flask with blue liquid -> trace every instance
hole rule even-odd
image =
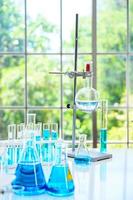
[[[47,184],[47,192],[52,195],[55,196],[66,196],[73,195],[75,187],[74,184],[73,178],[71,172],[69,168],[67,157],[66,146],[63,142],[64,141],[57,141],[55,145],[55,158],[54,163],[52,167],[51,173]]]
[[[90,164],[91,160],[91,158],[89,154],[89,152],[86,146],[86,136],[85,134],[81,134],[79,137],[79,143],[77,151],[76,151],[74,160],[76,164],[80,164],[83,165],[81,164],[85,165]]]
[[[86,86],[80,89],[77,93],[75,97],[75,99],[76,107],[81,110],[85,112],[89,113],[97,109],[98,105],[99,94],[98,94],[97,90],[92,87],[93,74],[92,71],[92,64],[91,62],[86,64],[86,73],[88,73],[88,77],[86,77]]]
[[[34,130],[30,128],[29,127],[33,127],[28,125],[24,132],[24,143],[22,152],[16,168],[15,175],[16,176],[14,180],[12,182],[12,187],[14,192],[19,195],[36,195],[41,194],[45,192],[46,184],[44,173],[42,167],[36,148],[36,144],[34,134]],[[23,188],[23,191],[22,189],[20,190],[17,188]]]

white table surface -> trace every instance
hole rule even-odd
[[[83,167],[75,164],[72,158],[69,162],[69,166],[71,170],[75,184],[75,192],[73,196],[61,198],[62,197],[56,197],[50,196],[47,194],[29,197],[18,196],[12,193],[9,193],[4,195],[0,195],[0,200],[59,200],[66,200],[64,199],[71,200],[133,200],[133,150],[129,149],[127,150],[121,149],[117,149],[119,150],[113,150],[111,153],[113,154],[113,158],[108,160],[96,162],[86,167]],[[12,177],[13,176],[9,175],[6,177],[2,177],[2,179],[5,178],[7,183],[11,181]],[[48,175],[49,175],[48,171],[44,166],[44,173]],[[0,183],[2,183],[2,180],[0,180]]]

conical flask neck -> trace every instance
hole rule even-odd
[[[55,146],[55,165],[63,165],[67,164],[67,155],[66,146],[63,144],[59,142],[59,144],[58,142]]]

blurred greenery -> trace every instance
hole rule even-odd
[[[101,94],[101,98],[105,98],[109,100],[109,105],[114,106],[115,109],[109,110],[108,117],[108,138],[111,140],[125,140],[126,136],[126,110],[122,109],[117,109],[117,106],[126,106],[126,56],[122,56],[113,54],[115,55],[102,55],[97,57],[97,87]],[[60,76],[58,77],[52,76],[48,74],[49,71],[60,70],[60,56],[48,55],[30,55],[27,57],[28,79],[28,104],[32,106],[60,106]],[[125,5],[122,0],[110,1],[103,6],[101,10],[99,8],[98,27],[98,51],[103,52],[115,52],[120,53],[126,50],[126,19],[125,14],[126,10]],[[25,66],[25,56],[6,55],[0,57],[0,106],[24,106]],[[0,25],[1,29],[0,34],[0,51],[5,53],[10,52],[24,53],[24,17],[23,13],[15,3],[13,0],[0,0]],[[55,33],[56,38],[57,27],[42,16],[38,15],[34,20],[28,16],[28,36],[27,47],[29,52],[48,52],[51,48],[51,33]],[[10,123],[19,123],[23,121],[24,117],[24,111],[16,110],[0,110],[0,129],[1,137],[6,138],[7,136],[7,125]],[[89,24],[90,24],[90,19],[81,16],[79,26],[80,26],[79,37],[79,48],[82,53],[87,52],[88,46],[91,47],[91,38],[92,36]],[[77,110],[77,115],[76,126],[77,136],[82,133],[87,134],[89,140],[92,136],[92,125],[91,114],[87,114]],[[73,81],[63,76],[63,98],[63,104],[72,103],[73,101]],[[48,110],[36,111],[38,117],[38,121],[54,121],[59,123],[60,119],[60,115],[59,111]],[[64,129],[63,129],[66,139],[70,139],[72,132],[72,110],[66,111],[64,109]],[[73,56],[63,55],[63,71],[69,71],[73,65]],[[67,49],[74,48],[74,30],[71,30],[71,35],[70,42],[66,41],[63,43],[63,47]],[[78,63],[80,69],[82,70],[86,61],[91,60],[91,56],[87,55],[79,56]],[[79,79],[78,84],[78,89],[85,85],[84,80]],[[133,25],[131,28],[131,39],[133,36]],[[100,127],[100,120],[98,117],[98,127]],[[131,42],[131,46],[133,46],[133,39]],[[130,134],[133,134],[131,130]]]

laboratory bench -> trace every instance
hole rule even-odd
[[[101,200],[133,200],[133,149],[117,149],[111,151],[112,155],[113,155],[111,159],[107,159],[102,161],[93,162],[89,165],[84,166],[78,165],[74,163],[73,159],[69,159],[69,166],[71,170],[75,184],[75,192],[73,196],[65,197],[54,197],[47,194],[40,195],[36,196],[19,196],[12,193],[5,193],[4,195],[0,195],[0,200],[58,200],[56,199],[63,200]],[[0,186],[5,182],[5,184],[9,184],[15,175],[9,174],[4,176],[1,175]],[[43,166],[46,179],[47,181],[50,173],[50,167],[46,166]]]

